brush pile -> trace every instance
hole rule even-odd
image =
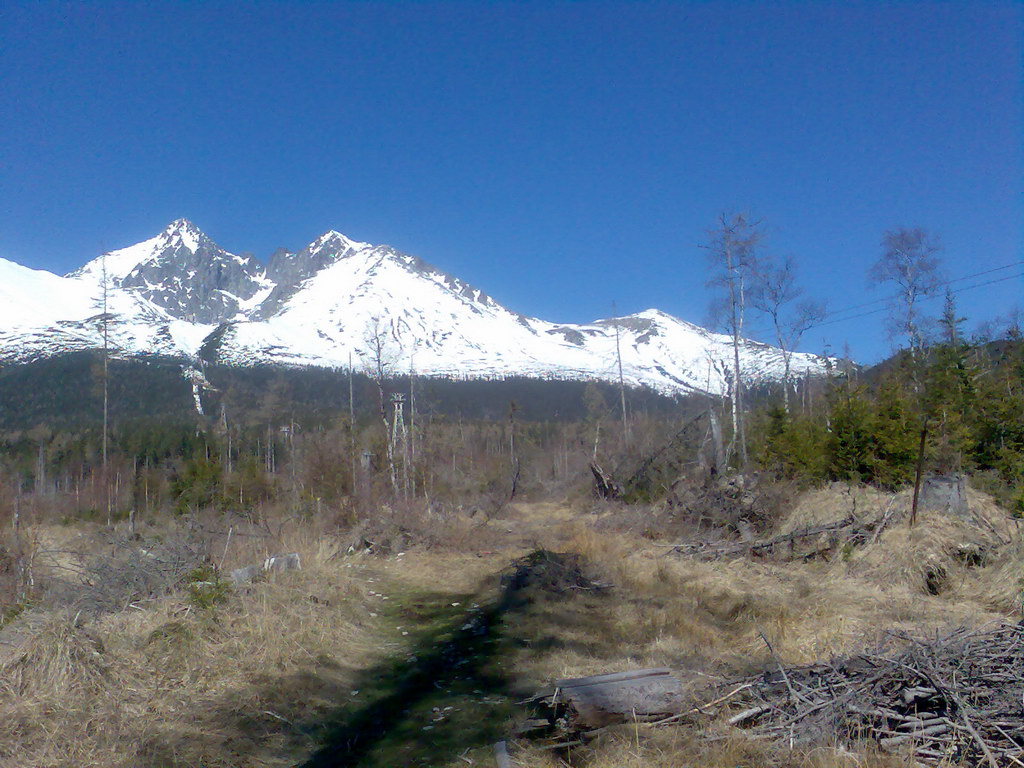
[[[806,528],[763,540],[712,542],[697,540],[671,546],[673,552],[707,560],[744,556],[767,557],[777,555],[787,559],[799,558],[806,560],[825,556],[837,549],[841,543],[862,544],[868,540],[868,534],[881,529],[877,526],[858,526],[852,516],[844,519]],[[821,538],[821,543],[810,552],[797,553],[797,541]]]
[[[760,736],[800,745],[873,739],[885,751],[913,753],[918,763],[981,766],[1024,766],[1024,624],[1006,624],[975,631],[961,630],[925,642],[900,633],[891,637],[903,647],[899,652],[875,655],[864,654],[833,664],[786,669],[778,664],[778,671],[740,682],[732,701],[742,700],[745,708],[728,719],[729,724],[755,729]]]

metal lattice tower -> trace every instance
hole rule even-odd
[[[408,472],[409,460],[409,450],[408,433],[404,418],[405,393],[393,393],[391,397],[393,412],[390,440],[390,452],[392,457],[402,456],[402,481],[404,492],[408,496],[409,482]]]

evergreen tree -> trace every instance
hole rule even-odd
[[[832,479],[856,481],[868,481],[873,477],[874,465],[872,432],[874,425],[869,401],[862,390],[847,384],[832,393],[829,421],[830,425],[827,443],[828,473]]]

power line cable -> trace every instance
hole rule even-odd
[[[937,288],[949,285],[1018,266],[1024,264],[1024,260],[1019,260],[1005,265],[940,282],[935,287]],[[827,315],[834,316],[852,310],[870,306],[895,299],[901,295],[897,293],[891,295],[867,302],[861,304],[853,305],[830,311]]]
[[[887,311],[888,306],[847,317],[833,319],[822,322],[809,327],[808,330],[833,324],[853,320]],[[994,279],[973,285],[963,287],[950,292],[953,296],[973,289],[1003,282],[1019,277],[1024,276],[1024,272],[1019,273]],[[921,300],[926,301],[939,297],[935,296],[928,296]],[[955,282],[959,282],[966,278],[959,278],[955,281],[947,281],[946,285]],[[980,274],[986,274],[994,270],[990,270]]]
[[[878,299],[825,312],[824,321],[811,326],[807,330],[831,324],[866,317],[887,311],[889,307],[885,307],[845,317],[837,317],[850,311],[891,301],[900,297],[899,292]],[[935,289],[1019,266],[1024,264],[1024,260],[1019,260],[1007,264],[954,278],[937,283]],[[763,336],[771,333],[772,329],[759,326],[744,328],[744,336],[749,337]],[[1010,279],[1018,275],[1012,275],[1005,278],[959,289],[952,292],[955,294],[974,287],[979,287]],[[922,297],[922,302],[937,297],[933,294]]]

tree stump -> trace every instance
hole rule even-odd
[[[963,475],[930,475],[924,479],[922,487],[920,504],[922,509],[950,514],[962,518],[967,518],[969,514],[968,508],[965,479]]]

